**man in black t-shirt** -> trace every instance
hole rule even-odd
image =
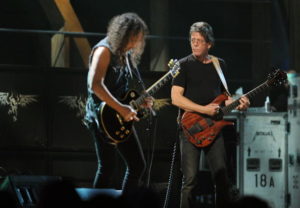
[[[190,41],[192,54],[180,60],[180,66],[181,70],[179,75],[174,78],[171,94],[173,104],[178,107],[183,111],[200,113],[203,115],[213,116],[217,113],[220,107],[219,105],[211,102],[219,95],[227,91],[224,83],[222,82],[213,62],[213,57],[208,54],[209,49],[213,46],[214,40],[212,27],[208,23],[202,22],[195,22],[190,29]],[[216,187],[217,198],[216,199],[217,207],[223,207],[230,200],[229,187],[229,182],[227,174],[225,159],[225,151],[223,137],[219,134],[216,138],[209,146],[201,148],[197,147],[188,140],[181,130],[179,134],[180,140],[181,164],[181,169],[183,176],[182,183],[180,208],[187,208],[192,207],[193,203],[193,192],[197,184],[197,173],[199,169],[200,152],[203,150],[205,154],[207,162],[211,171]],[[250,105],[248,98],[242,97],[240,100],[240,105],[236,108],[239,110],[244,110]],[[222,70],[226,70],[225,62],[221,59],[217,59]],[[225,106],[233,101],[230,97],[225,102]]]

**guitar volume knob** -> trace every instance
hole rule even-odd
[[[202,144],[202,141],[201,140],[197,140],[197,144]]]

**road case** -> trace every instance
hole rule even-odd
[[[287,208],[287,113],[255,113],[247,112],[241,119],[240,163],[240,193],[243,195],[254,195],[259,197],[268,201],[272,208]]]
[[[300,74],[295,74],[289,78],[289,85],[288,108],[288,122],[289,126],[288,131],[288,190],[289,196],[288,198],[289,208],[299,208],[300,206],[300,147],[300,97],[299,93],[300,87]]]

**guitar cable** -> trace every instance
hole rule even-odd
[[[157,115],[155,111],[151,108],[149,109],[149,113],[150,111],[148,121],[149,125],[148,126],[149,136],[149,140],[152,140],[152,142],[151,148],[150,151],[148,148],[147,155],[147,159],[146,164],[149,164],[147,168],[145,169],[147,170],[146,174],[146,186],[148,187],[150,186],[151,172],[153,161],[154,156],[155,138],[157,131]],[[133,79],[132,74],[135,76],[138,82],[138,84],[140,84],[144,92],[146,92],[146,89],[145,84],[142,79],[141,76],[141,75],[137,67],[131,67],[133,66],[131,62],[131,52],[129,52],[126,54],[126,58],[127,66]],[[153,131],[152,134],[152,139],[151,138],[151,127],[153,122],[153,118],[155,118]]]
[[[167,208],[169,203],[170,195],[172,187],[172,185],[174,174],[174,170],[175,162],[177,154],[176,155],[178,144],[180,124],[179,123],[176,132],[176,138],[173,146],[173,150],[171,162],[169,174],[168,184],[167,188],[164,202],[163,207],[163,208]]]
[[[153,142],[148,146],[152,145],[151,146],[150,151],[148,148],[148,153],[147,158],[149,162],[146,163],[149,164],[147,170],[147,179],[146,184],[148,188],[150,186],[151,174],[152,167],[153,163],[154,155],[154,151],[156,142],[157,128],[157,117],[150,114],[149,121],[149,126],[148,131],[150,132],[149,136],[150,139],[149,140]],[[152,135],[150,131],[151,129],[152,124],[154,125],[152,133]],[[153,121],[154,119],[154,123]]]

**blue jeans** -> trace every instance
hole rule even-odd
[[[181,169],[183,176],[182,180],[181,197],[180,208],[189,208],[193,207],[194,200],[193,193],[198,181],[197,176],[199,170],[199,166],[200,156],[201,150],[203,150],[215,184],[216,188],[216,203],[217,207],[221,207],[230,200],[230,196],[229,191],[230,185],[227,173],[226,162],[226,154],[225,150],[223,137],[220,135],[216,138],[212,144],[207,147],[203,148],[199,148],[193,145],[185,136],[183,132],[180,132],[179,135],[180,142],[181,162]]]

